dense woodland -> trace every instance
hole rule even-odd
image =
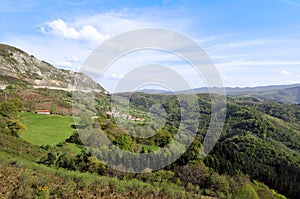
[[[139,197],[193,198],[209,196],[219,198],[286,198],[298,198],[300,194],[300,105],[294,104],[287,104],[246,97],[227,97],[226,120],[223,130],[218,142],[206,158],[200,158],[199,154],[203,153],[202,143],[209,125],[211,113],[211,103],[209,94],[197,94],[197,105],[191,102],[188,95],[184,97],[186,101],[179,101],[177,97],[172,95],[159,95],[140,93],[124,93],[119,95],[130,97],[130,114],[136,117],[144,117],[146,121],[137,123],[134,127],[128,125],[127,130],[136,135],[142,135],[155,130],[156,123],[151,123],[148,113],[152,106],[159,103],[165,111],[166,121],[162,128],[151,137],[146,139],[130,136],[124,132],[115,119],[106,113],[110,108],[110,96],[102,93],[96,94],[96,107],[91,107],[90,101],[82,101],[75,104],[88,112],[96,109],[98,118],[94,120],[88,115],[72,125],[75,132],[67,139],[53,146],[47,145],[39,146],[33,145],[21,139],[19,135],[26,132],[26,126],[20,116],[20,112],[32,112],[36,109],[46,108],[51,110],[52,114],[65,115],[77,114],[76,109],[72,111],[72,100],[73,94],[65,91],[55,91],[44,89],[35,89],[20,84],[9,86],[0,93],[1,102],[0,107],[0,138],[1,175],[8,169],[18,171],[26,169],[28,174],[32,177],[28,186],[18,178],[15,187],[6,188],[12,198],[22,197],[26,199],[38,194],[41,198],[61,197],[74,197],[74,192],[79,193],[80,184],[89,178],[80,176],[84,173],[99,177],[105,185],[98,187],[96,181],[81,185],[83,192],[90,194],[92,186],[96,193],[103,189],[103,196],[109,198],[109,194],[116,193],[120,198]],[[115,147],[138,154],[152,153],[172,142],[180,124],[180,118],[187,118],[184,122],[185,127],[192,124],[196,114],[200,114],[200,119],[195,133],[195,139],[184,154],[172,164],[158,171],[138,173],[129,173],[110,168],[98,160],[105,158],[114,159],[122,169],[122,162],[127,159],[125,154],[112,154],[106,153],[105,148],[101,148],[101,137],[98,132],[104,132]],[[33,175],[42,176],[48,175],[56,179],[58,184],[67,181],[74,184],[73,189],[66,191],[68,187],[62,186],[60,191],[50,180],[42,182]],[[67,144],[75,144],[77,152],[64,150]],[[197,106],[197,112],[185,111],[183,115],[181,110],[192,106]],[[152,159],[144,159],[139,163],[133,161],[130,165],[136,167]],[[62,170],[68,170],[69,176],[64,175]],[[175,154],[170,153],[170,157],[165,157],[166,161]],[[84,147],[83,143],[89,145],[88,149]],[[153,112],[159,117],[160,112]]]

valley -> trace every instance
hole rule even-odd
[[[84,98],[73,107],[74,92],[64,89],[51,89],[52,85],[40,87],[34,83],[38,79],[47,80],[60,74],[60,70],[41,64],[48,75],[34,76],[16,68],[26,65],[24,60],[16,59],[17,54],[27,60],[28,54],[20,50],[2,45],[0,64],[1,70],[10,71],[1,76],[2,87],[0,93],[0,184],[3,188],[0,193],[0,198],[159,198],[253,198],[270,199],[297,198],[300,194],[300,105],[291,100],[285,102],[265,98],[265,93],[250,95],[241,94],[227,97],[226,120],[221,135],[213,149],[206,157],[200,158],[199,154],[203,154],[202,143],[205,138],[211,115],[210,95],[201,92],[196,95],[198,104],[189,104],[189,95],[185,94],[185,107],[199,106],[200,119],[194,140],[181,157],[169,165],[157,171],[146,170],[141,173],[124,172],[111,168],[97,159],[107,152],[110,158],[119,162],[119,168],[124,167],[123,162],[128,161],[125,155],[109,154],[106,148],[101,146],[101,136],[97,132],[103,132],[116,148],[141,155],[155,153],[172,142],[180,126],[181,110],[180,103],[175,95],[140,92],[119,94],[125,96],[130,95],[129,113],[136,118],[145,118],[145,122],[135,121],[135,126],[128,125],[127,118],[118,123],[110,107],[112,97],[99,85],[95,85],[102,92],[95,92],[95,108]],[[165,109],[165,123],[156,131],[159,122],[151,122],[149,111],[156,103]],[[81,109],[88,113],[95,109],[97,118],[88,116],[77,119]],[[188,126],[195,116],[195,112],[186,112],[184,125]],[[51,115],[40,115],[35,113],[36,110],[49,110]],[[139,138],[150,132],[155,133],[151,138]],[[67,85],[63,77],[59,80],[61,85]],[[120,124],[124,125],[132,136],[127,134]],[[31,60],[30,64],[40,62],[29,56]],[[40,70],[39,65],[34,65],[32,70]],[[284,87],[275,92],[287,92]],[[89,147],[83,146],[83,141],[90,143]],[[132,167],[136,166],[137,162],[131,162]],[[61,72],[66,75],[72,72]],[[82,136],[86,129],[88,133]],[[179,143],[178,148],[183,148]],[[154,112],[160,116],[160,112]],[[92,155],[91,151],[97,151]]]

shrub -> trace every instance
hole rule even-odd
[[[234,199],[235,198],[240,199],[240,198],[255,199],[259,199],[259,197],[257,193],[253,187],[250,185],[252,184],[246,183],[244,186],[239,189],[235,195]]]

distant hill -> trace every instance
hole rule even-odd
[[[276,87],[272,86],[263,88],[254,89],[246,91],[233,91],[226,93],[229,95],[241,96],[256,97],[262,99],[279,102],[293,104],[300,104],[300,85],[289,85],[287,86],[280,86]]]
[[[165,90],[155,89],[141,89],[143,90],[138,90],[138,92],[149,94],[169,94],[167,95],[172,94],[174,94],[170,92]]]
[[[256,98],[278,102],[293,104],[300,104],[300,84],[294,84],[290,85],[275,85],[255,87],[247,87],[243,88],[237,87],[225,87],[226,94],[229,96],[248,97],[256,97]],[[174,92],[177,94],[190,94],[195,93],[200,94],[209,92],[207,87],[202,87],[200,88],[196,88],[192,90],[176,91]],[[142,90],[138,91],[141,92],[149,94],[163,94],[170,95],[175,93],[163,90],[149,89],[144,89],[146,90]]]
[[[1,71],[0,78],[0,84],[2,89],[6,85],[14,83],[19,83],[23,84],[43,87],[62,88],[68,89],[70,85],[74,85],[74,81],[76,80],[78,86],[83,87],[94,88],[100,91],[105,91],[100,85],[95,82],[89,77],[81,73],[74,72],[69,70],[59,69],[44,61],[39,60],[33,56],[15,47],[3,44],[0,44],[0,67]]]

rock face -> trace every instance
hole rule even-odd
[[[69,70],[59,69],[44,61],[39,60],[23,51],[17,48],[8,45],[0,44],[0,85],[5,85],[15,83],[22,83],[38,87],[60,88],[73,90],[70,88],[74,85],[76,80],[76,89],[81,89],[92,88],[98,91],[106,92],[103,88],[89,77],[81,73],[74,72]]]

